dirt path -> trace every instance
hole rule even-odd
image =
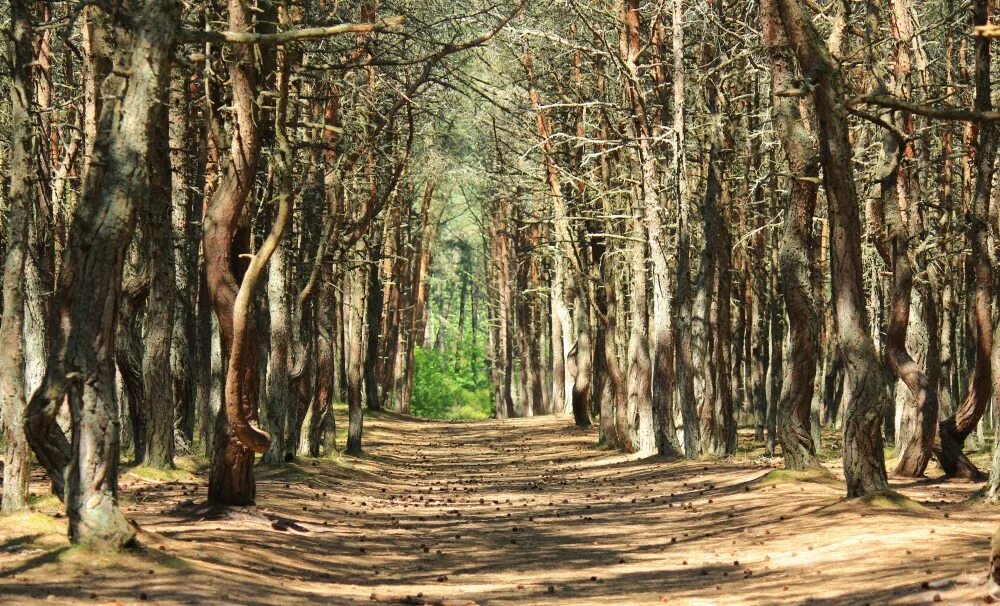
[[[157,481],[126,474],[122,491],[128,514],[142,527],[143,552],[98,558],[66,547],[62,522],[38,514],[0,523],[0,602],[212,604],[369,604],[372,594],[400,596],[419,594],[486,604],[574,603],[579,604],[778,604],[933,603],[978,602],[990,535],[1000,520],[997,512],[961,504],[975,486],[929,481],[896,486],[920,503],[844,503],[840,487],[817,482],[760,482],[771,462],[748,460],[667,463],[661,460],[637,461],[595,449],[595,432],[573,429],[566,419],[544,418],[466,423],[424,422],[381,415],[366,422],[367,458],[311,461],[284,471],[260,470],[259,509],[216,519],[204,511],[205,481],[197,475]],[[39,509],[55,514],[57,506],[43,498]]]

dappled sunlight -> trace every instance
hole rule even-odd
[[[1000,519],[996,512],[962,504],[975,486],[927,480],[895,482],[893,487],[909,498],[866,503],[845,500],[834,460],[827,463],[832,474],[784,474],[754,458],[674,462],[603,452],[593,447],[595,431],[567,428],[568,419],[546,417],[461,423],[417,420],[381,412],[368,420],[367,458],[303,459],[285,469],[259,467],[257,508],[214,510],[205,505],[206,484],[183,475],[170,479],[125,475],[122,490],[128,513],[140,526],[143,550],[115,556],[114,565],[93,566],[77,554],[67,555],[65,538],[53,535],[56,520],[44,515],[40,532],[22,532],[7,523],[0,533],[6,551],[1,591],[20,600],[72,601],[95,595],[102,599],[136,600],[140,594],[160,603],[213,603],[226,600],[244,604],[363,603],[372,595],[430,595],[492,603],[671,603],[686,604],[928,602],[938,593],[946,599],[967,597],[984,570],[990,532]],[[53,514],[59,507],[40,500],[42,510]]]

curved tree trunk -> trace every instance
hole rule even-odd
[[[862,272],[860,244],[861,230],[858,212],[859,204],[851,161],[852,156],[847,125],[846,95],[838,68],[831,59],[813,24],[806,14],[799,0],[778,0],[777,4],[786,36],[797,57],[801,71],[809,76],[819,124],[820,153],[831,228],[831,266],[833,313],[838,345],[845,364],[848,400],[844,411],[844,468],[848,497],[858,497],[885,491],[889,488],[885,467],[881,423],[888,405],[884,373],[870,333],[861,280]]]
[[[933,446],[933,452],[947,476],[983,480],[983,474],[963,452],[964,441],[978,424],[991,400],[998,377],[993,376],[991,358],[994,346],[991,306],[995,288],[995,276],[988,239],[993,180],[997,141],[995,123],[986,122],[979,125],[978,145],[975,156],[977,169],[968,228],[968,236],[971,252],[969,262],[972,266],[973,288],[971,295],[972,313],[975,324],[974,340],[975,364],[968,393],[953,415],[940,422]],[[977,112],[992,110],[990,66],[990,37],[975,37],[975,93],[974,108]],[[976,0],[973,9],[973,25],[988,24],[990,3],[986,0]]]
[[[148,425],[148,408],[146,404],[142,362],[144,349],[141,326],[141,315],[149,295],[149,272],[145,261],[135,259],[138,255],[138,247],[134,241],[127,255],[133,258],[126,262],[123,272],[118,323],[115,335],[115,362],[123,389],[122,393],[125,407],[122,411],[122,420],[128,422],[130,433],[124,434],[125,448],[133,447],[134,451],[133,461],[137,464],[145,463]],[[142,232],[144,228],[140,227],[136,232]],[[143,239],[140,235],[135,240]]]
[[[253,321],[245,322],[245,334],[240,344],[246,351],[234,352],[234,308],[240,287],[233,267],[242,251],[234,249],[234,240],[241,216],[253,190],[261,144],[255,100],[256,90],[255,58],[252,47],[240,45],[233,47],[229,70],[234,112],[232,128],[233,136],[228,166],[208,204],[204,224],[203,247],[208,289],[219,324],[224,367],[232,367],[226,361],[235,358],[246,362],[236,367],[237,377],[225,377],[225,382],[241,385],[242,401],[228,402],[228,388],[223,396],[223,407],[217,416],[213,441],[213,461],[209,484],[209,502],[226,505],[248,505],[255,501],[255,486],[252,470],[254,451],[238,439],[234,430],[236,424],[244,427],[256,419],[258,382],[256,329]],[[233,31],[251,31],[252,23],[248,10],[241,0],[229,0],[229,28]]]

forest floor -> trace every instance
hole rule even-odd
[[[747,455],[725,460],[677,462],[623,456],[596,448],[596,431],[575,429],[567,418],[440,423],[377,413],[366,421],[365,457],[306,460],[283,470],[258,468],[258,508],[217,516],[203,507],[206,485],[201,469],[166,473],[134,468],[123,473],[121,494],[126,512],[140,527],[141,550],[100,557],[68,547],[55,499],[36,497],[36,512],[0,522],[0,603],[195,604],[371,604],[418,596],[484,604],[572,603],[577,604],[744,604],[981,603],[990,536],[1000,521],[1000,513],[970,500],[978,485],[930,480],[893,483],[909,499],[878,499],[866,503],[844,501],[842,487],[831,477],[795,478],[772,470],[780,461]]]

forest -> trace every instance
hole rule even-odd
[[[989,0],[0,0],[0,286],[0,603],[327,604],[903,604],[1000,603],[1000,331],[1000,193],[995,182],[1000,130],[993,39],[1000,39],[1000,6]]]

